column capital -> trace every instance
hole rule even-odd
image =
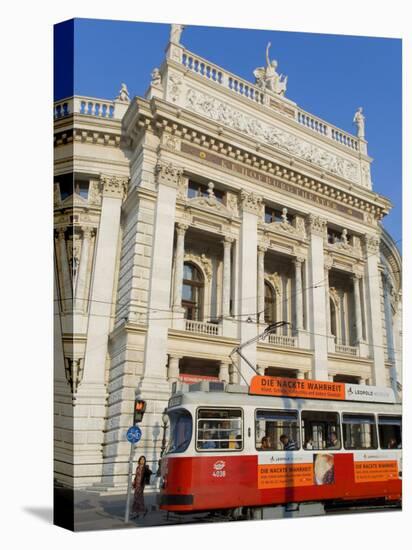
[[[59,240],[65,240],[65,233],[67,229],[67,227],[61,227],[56,229],[57,236]]]
[[[100,181],[102,185],[102,190],[103,196],[124,199],[127,193],[129,178],[127,177],[111,175],[112,176],[101,174],[100,177]]]
[[[187,231],[188,227],[188,225],[183,223],[177,223],[176,226],[176,231],[178,235],[183,236],[184,236],[186,231]]]
[[[352,281],[360,281],[358,280],[362,279],[362,273],[357,271],[353,271],[351,275]]]
[[[254,193],[249,193],[242,189],[240,192],[240,198],[242,210],[256,215],[260,214],[262,206],[262,197]]]
[[[301,256],[296,256],[293,260],[293,264],[294,262],[295,266],[303,264],[305,260],[305,258]]]
[[[268,245],[264,243],[259,243],[258,246],[258,251],[263,254],[267,252],[268,248]]]
[[[222,241],[224,245],[228,245],[226,246],[232,245],[232,244],[235,240],[235,238],[230,236],[225,235]]]
[[[307,228],[310,234],[318,235],[324,237],[327,227],[327,220],[321,217],[310,214],[307,219]]]
[[[362,238],[363,243],[365,251],[368,255],[378,254],[380,243],[380,239],[378,235],[372,234],[365,234]]]
[[[157,184],[162,184],[176,189],[181,182],[181,180],[183,173],[183,169],[179,167],[175,166],[171,163],[166,163],[159,161],[155,167],[155,175]]]
[[[89,226],[82,226],[81,229],[83,233],[83,239],[90,239],[92,236],[94,232],[94,228]]]

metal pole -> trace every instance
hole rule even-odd
[[[127,497],[125,513],[125,523],[129,523],[130,509],[130,501],[132,485],[133,465],[134,448],[134,444],[132,442],[130,447],[129,462],[128,474],[127,487]]]

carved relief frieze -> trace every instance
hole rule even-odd
[[[171,72],[169,75],[169,89],[168,87],[169,94],[168,94],[170,98],[173,102],[177,102],[179,99],[181,94],[182,88],[182,82],[183,84],[182,76],[178,73]]]
[[[233,193],[229,192],[227,192],[226,197],[226,206],[227,208],[233,215],[238,216],[239,212],[239,204],[237,195]]]
[[[186,251],[184,257],[184,262],[193,262],[199,266],[203,271],[206,277],[206,278],[210,283],[213,271],[211,259],[207,257],[204,253],[200,254],[200,255],[192,251]]]
[[[221,123],[261,141],[284,150],[288,153],[318,166],[323,170],[328,171],[356,183],[361,183],[358,164],[332,153],[305,140],[297,137],[290,133],[256,119],[205,93],[190,88],[187,93],[185,106],[189,109],[203,115],[216,122]]]

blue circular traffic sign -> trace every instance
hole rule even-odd
[[[126,435],[127,439],[130,443],[136,443],[141,439],[142,433],[141,429],[137,426],[133,426],[128,429],[128,430]]]

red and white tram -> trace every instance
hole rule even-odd
[[[177,512],[223,511],[237,517],[275,517],[273,510],[292,503],[303,509],[302,504],[316,503],[320,506],[333,503],[372,501],[401,502],[401,408],[390,389],[324,382],[255,376],[249,388],[208,382],[190,386],[184,391],[178,391],[171,397],[167,411],[170,422],[170,441],[161,462],[161,484],[160,509]]]

